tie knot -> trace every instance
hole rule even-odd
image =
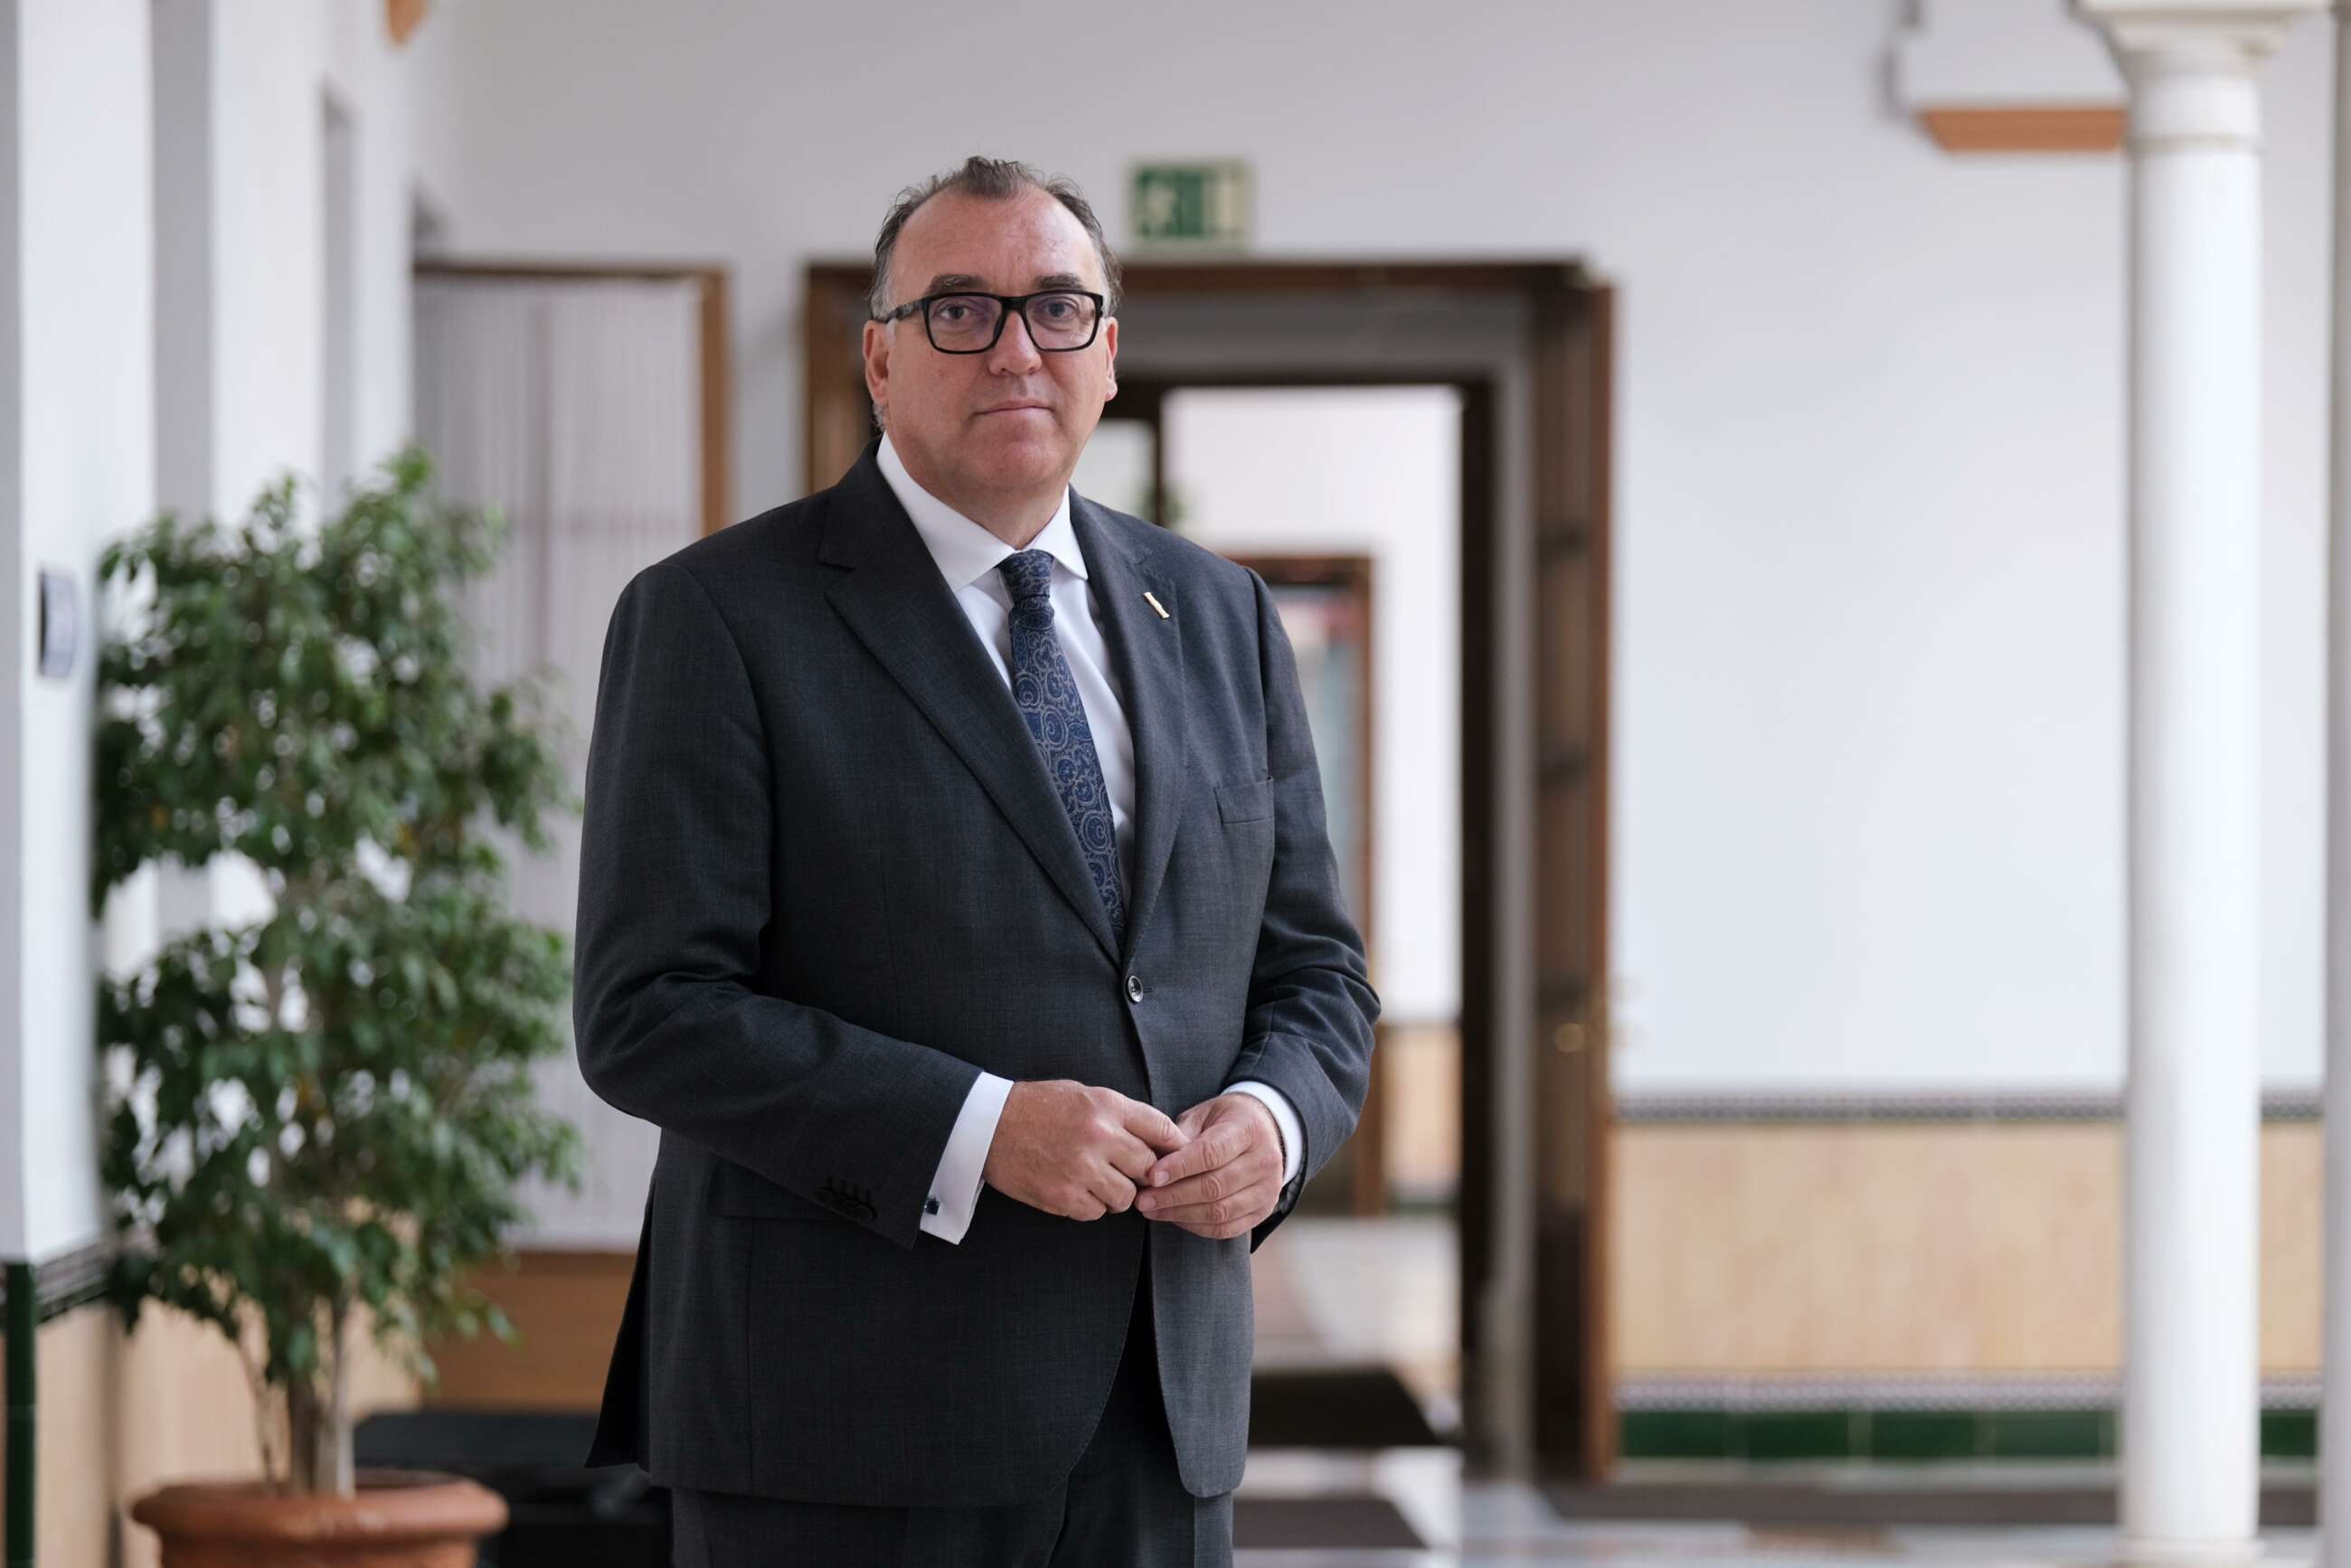
[[[1049,592],[1053,558],[1049,551],[1032,549],[1019,551],[1007,557],[998,563],[998,568],[1012,595],[1016,608],[1032,605],[1041,601],[1050,606]]]

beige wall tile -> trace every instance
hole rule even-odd
[[[2308,1122],[2273,1124],[2266,1128],[2262,1145],[2261,1360],[2265,1372],[2313,1372],[2323,1367],[2325,1191],[2323,1124]]]
[[[1611,1255],[1614,1375],[1968,1372],[2040,1375],[2114,1374],[2121,1363],[2122,1140],[2118,1124],[1625,1124],[1614,1134]],[[2322,1264],[2321,1132],[2314,1124],[2276,1123],[2263,1131],[2262,1364],[2268,1373],[2307,1373],[2318,1367]]]
[[[1398,1025],[1383,1028],[1378,1063],[1384,1099],[1384,1150],[1390,1188],[1401,1195],[1415,1197],[1454,1192],[1459,1180],[1459,1091],[1461,1068],[1458,1032],[1447,1025]]]
[[[149,1307],[127,1339],[112,1307],[91,1303],[65,1313],[41,1326],[37,1354],[37,1552],[42,1568],[153,1568],[159,1558],[153,1535],[128,1519],[129,1501],[170,1479],[258,1474],[259,1461],[251,1392],[235,1351],[214,1329],[177,1312]],[[369,1343],[358,1363],[352,1406],[357,1416],[415,1404],[413,1380]]]

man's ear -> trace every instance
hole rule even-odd
[[[887,324],[868,319],[863,325],[862,338],[862,366],[869,397],[878,410],[886,404],[886,395],[890,343],[887,335]]]
[[[1105,352],[1106,388],[1104,395],[1106,401],[1117,395],[1115,364],[1117,343],[1117,320],[1114,316],[1105,317],[1102,326]]]

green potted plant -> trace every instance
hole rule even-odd
[[[350,1372],[367,1337],[429,1385],[434,1339],[514,1329],[467,1276],[505,1251],[502,1234],[523,1218],[515,1186],[534,1173],[578,1187],[578,1133],[534,1104],[531,1063],[566,1049],[567,936],[508,912],[492,823],[546,851],[545,812],[575,810],[540,673],[490,688],[469,674],[456,586],[489,568],[507,529],[502,512],[447,506],[430,495],[431,458],[412,443],[313,531],[298,526],[292,475],[266,488],[238,528],[162,515],[104,551],[98,574],[111,627],[99,653],[92,910],[141,865],[169,861],[192,869],[233,851],[256,867],[275,904],[266,917],[174,933],[135,974],[99,977],[97,1014],[110,1108],[102,1164],[120,1242],[108,1288],[129,1326],[151,1300],[213,1323],[240,1350],[255,1389],[264,1477],[174,1484],[138,1500],[131,1515],[163,1536],[165,1563],[473,1563],[478,1538],[504,1527],[503,1500],[459,1477],[353,1469]]]

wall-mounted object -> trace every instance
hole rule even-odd
[[[1238,159],[1192,162],[1137,163],[1130,180],[1130,221],[1134,240],[1140,244],[1236,248],[1247,244],[1252,219],[1252,184],[1249,164]]]
[[[38,573],[39,593],[38,672],[43,675],[61,679],[73,671],[79,638],[79,621],[78,598],[73,579],[66,573],[42,569]]]
[[[1893,47],[1890,75],[1896,101],[1944,152],[1955,153],[2105,153],[2120,149],[2126,133],[2125,85],[2097,35],[2053,0],[1917,0]]]
[[[2023,106],[1980,105],[1919,110],[1917,119],[1942,151],[1958,153],[2067,152],[2112,152],[2122,147],[2127,117],[2122,105]]]
[[[428,9],[429,0],[385,0],[387,28],[394,47],[404,46],[421,24]]]

